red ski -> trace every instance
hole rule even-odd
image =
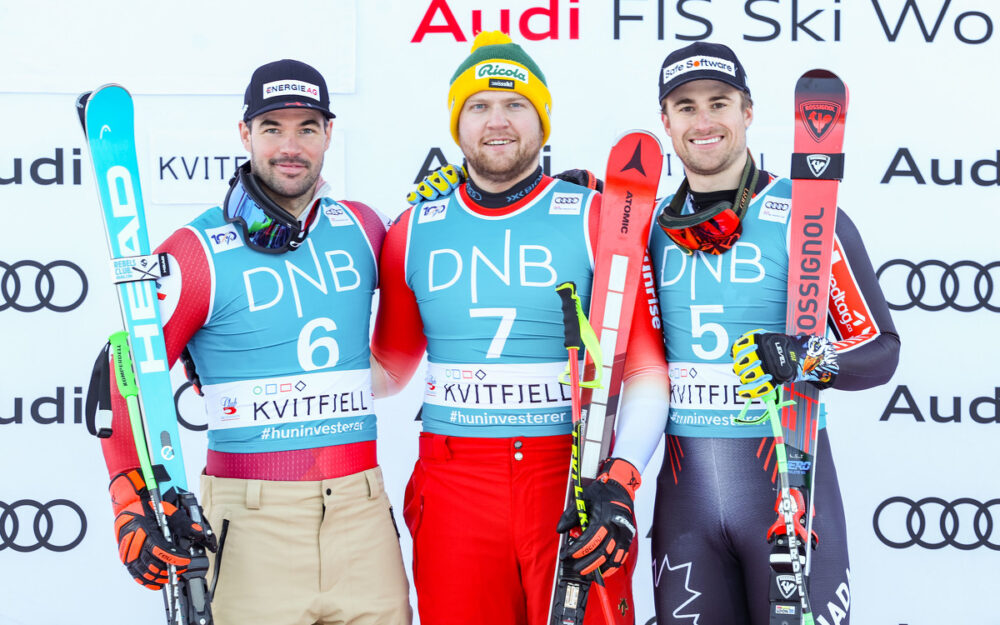
[[[597,477],[599,464],[610,452],[624,369],[625,355],[636,297],[642,277],[642,268],[663,158],[661,146],[655,136],[645,131],[631,131],[622,136],[611,149],[606,172],[595,258],[589,320],[598,338],[603,356],[600,389],[583,389],[582,407],[583,439],[578,468],[584,485]],[[563,566],[562,556],[566,553],[570,538],[565,536],[560,545],[549,621],[550,625],[580,625],[583,621],[590,582]],[[634,623],[634,609],[627,603],[626,588],[617,589],[616,585],[629,583],[624,574],[611,577],[607,590],[617,625]],[[567,506],[573,501],[573,467],[567,490]]]
[[[816,69],[805,73],[795,86],[795,131],[791,170],[792,196],[786,324],[786,334],[826,335],[831,270],[837,209],[837,193],[844,166],[843,143],[848,97],[846,86],[834,73]],[[775,545],[789,557],[781,559],[773,550],[771,559],[770,624],[813,623],[807,588],[811,548],[814,471],[820,407],[817,387],[802,382],[784,390],[785,398],[795,402],[782,410],[780,436],[776,436],[776,444],[783,448],[788,461],[778,470],[784,528]],[[801,493],[804,505],[802,510],[796,504],[791,490]],[[805,516],[805,529],[795,529],[797,516]]]

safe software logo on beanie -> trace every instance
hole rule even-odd
[[[470,56],[466,58],[453,75],[448,96],[448,104],[450,112],[451,130],[454,140],[458,143],[458,119],[465,102],[471,95],[481,91],[512,91],[524,96],[531,102],[540,117],[543,131],[543,144],[547,141],[550,131],[551,96],[543,74],[535,62],[505,34],[499,31],[484,31],[477,36],[473,43]]]
[[[296,60],[284,59],[261,66],[256,69],[246,90],[244,100],[243,118],[245,122],[262,113],[283,108],[311,108],[319,111],[329,119],[336,116],[329,110],[330,98],[324,78],[315,68]]]
[[[728,84],[749,94],[745,71],[733,51],[725,45],[705,42],[697,42],[669,53],[663,64],[659,76],[659,103],[663,100],[671,91],[681,85],[694,80],[705,79],[717,80]]]

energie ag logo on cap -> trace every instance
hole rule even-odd
[[[320,100],[320,91],[318,86],[305,82],[293,80],[284,80],[264,83],[262,97],[266,99],[274,97],[290,95],[303,95],[318,101]]]

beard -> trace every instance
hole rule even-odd
[[[483,146],[478,144],[474,146],[461,146],[465,155],[470,172],[474,172],[481,182],[487,182],[493,185],[509,185],[514,184],[537,167],[541,148],[541,141],[540,137],[527,142],[522,138],[518,139],[516,151],[506,154],[492,154]]]
[[[296,201],[311,193],[319,176],[323,162],[317,164],[301,158],[272,159],[267,160],[252,158],[251,170],[258,179],[277,202],[286,201]],[[284,163],[294,163],[302,165],[306,168],[303,176],[291,180],[281,177],[275,170],[275,166]]]

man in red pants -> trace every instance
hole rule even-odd
[[[407,489],[404,516],[414,538],[414,574],[421,623],[428,625],[490,623],[543,625],[547,621],[559,541],[556,527],[563,511],[570,454],[571,412],[569,390],[557,382],[566,360],[558,283],[574,280],[585,307],[589,307],[600,196],[593,190],[543,175],[538,155],[549,134],[550,94],[538,65],[503,33],[481,33],[452,78],[449,99],[452,134],[465,155],[470,179],[449,196],[420,202],[402,214],[387,235],[380,262],[381,294],[372,350],[392,392],[404,386],[416,370],[426,347],[428,359],[419,458]],[[630,572],[614,574],[620,566],[635,564],[626,555],[635,533],[633,499],[639,473],[625,460],[609,459],[603,466],[603,486],[591,496],[593,530],[581,541],[595,549],[577,563],[584,574],[598,570],[622,587],[613,600],[622,622],[632,623]],[[661,337],[643,300],[637,302],[622,410],[643,413],[667,412],[667,375]],[[599,513],[616,505],[625,522],[618,526]],[[588,622],[603,622],[596,597],[588,611]]]

